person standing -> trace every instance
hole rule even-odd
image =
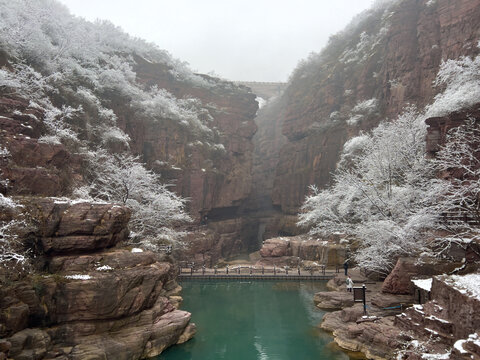
[[[348,292],[352,292],[353,286],[353,280],[349,277],[351,276],[347,276],[346,280],[346,284],[347,290]]]
[[[349,275],[348,274],[348,260],[345,260],[344,264],[343,265],[345,273],[345,276]]]

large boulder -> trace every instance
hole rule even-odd
[[[32,275],[25,280],[0,289],[0,336],[8,340],[0,348],[0,358],[29,359],[55,358],[62,359],[134,359],[157,356],[168,346],[187,341],[195,332],[195,327],[190,324],[190,313],[176,309],[174,305],[181,301],[177,296],[180,288],[175,280],[177,270],[168,257],[146,251],[138,252],[112,247],[127,237],[130,211],[124,206],[83,202],[75,203],[60,199],[39,199],[23,198],[23,209],[37,225],[36,230],[30,229],[28,234],[31,244],[37,244],[37,256],[44,272]],[[22,216],[13,212],[9,217]],[[169,299],[172,295],[173,304]]]
[[[384,281],[382,288],[382,292],[394,294],[413,294],[414,286],[411,280],[415,277],[422,276],[432,276],[450,272],[461,266],[461,263],[448,262],[432,258],[399,258],[394,268]]]
[[[298,236],[272,238],[264,241],[260,252],[261,258],[258,263],[261,265],[280,265],[297,266],[300,262],[304,261],[307,267],[307,262],[311,262],[308,266],[326,265],[332,267],[338,266],[344,262],[345,256],[345,247],[341,243],[339,235],[333,235],[324,239],[313,239],[303,234]]]
[[[43,252],[47,254],[74,253],[99,250],[110,247],[127,238],[128,232],[127,225],[130,218],[130,211],[127,207],[113,204],[84,202],[72,203],[68,200],[43,198],[44,199],[27,199],[22,200],[30,217],[34,218],[37,225],[36,235],[40,240]]]
[[[314,302],[317,307],[321,309],[330,310],[336,310],[346,308],[354,305],[353,294],[350,292],[330,291],[332,292],[319,292],[314,295]]]

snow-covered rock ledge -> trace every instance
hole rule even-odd
[[[53,353],[55,358],[70,359],[137,359],[157,356],[168,346],[187,341],[195,332],[195,326],[190,323],[190,313],[179,310],[174,305],[182,300],[178,295],[181,289],[175,281],[176,267],[156,253],[121,248],[119,242],[125,239],[130,211],[125,207],[108,204],[59,202],[55,199],[43,198],[23,202],[26,207],[33,206],[33,210],[29,212],[39,224],[34,234],[36,243],[43,245],[36,259],[44,267],[42,274],[34,274],[9,286],[0,286],[0,358],[25,359],[29,358],[42,359]]]

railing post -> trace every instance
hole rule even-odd
[[[366,287],[364,283],[362,287],[363,295],[363,299],[364,311],[364,315],[368,314],[367,313],[366,308]]]

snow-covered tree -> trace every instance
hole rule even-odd
[[[414,109],[409,109],[395,121],[382,123],[370,133],[361,135],[352,139],[345,144],[339,165],[334,174],[333,186],[320,192],[313,187],[314,193],[307,197],[299,217],[299,224],[311,227],[310,233],[324,235],[340,232],[358,241],[358,251],[353,255],[359,266],[385,274],[389,272],[399,256],[417,254],[425,250],[424,235],[438,219],[438,214],[433,206],[437,197],[442,191],[441,182],[435,178],[435,168],[425,156],[425,143],[426,127],[423,116],[419,115]]]
[[[9,271],[15,270],[16,271],[22,270],[25,266],[28,259],[26,255],[25,247],[19,236],[19,228],[26,226],[23,221],[19,219],[13,219],[6,214],[15,212],[15,208],[19,206],[16,202],[11,199],[0,194],[0,210],[2,214],[0,221],[0,268]]]
[[[438,203],[438,211],[444,215],[445,219],[443,226],[452,234],[451,240],[461,243],[476,238],[480,238],[480,140],[480,124],[478,120],[469,117],[463,125],[454,128],[449,131],[446,138],[445,144],[436,155],[436,161],[438,169],[445,179],[444,183],[445,189]]]
[[[111,202],[121,203],[132,209],[132,218],[130,222],[130,228],[133,233],[133,241],[138,241],[147,248],[154,250],[161,244],[167,242],[176,242],[184,233],[173,228],[191,220],[189,216],[185,211],[185,200],[169,190],[166,185],[161,183],[159,176],[145,167],[138,158],[127,154],[112,155],[103,150],[89,153],[90,161],[92,182],[90,188],[90,194],[93,198]]]
[[[462,57],[456,60],[451,59],[442,62],[434,84],[438,87],[442,86],[446,89],[434,97],[434,102],[426,108],[426,117],[444,116],[452,112],[463,109],[467,109],[478,102],[480,98],[480,54],[474,58],[466,57]]]

